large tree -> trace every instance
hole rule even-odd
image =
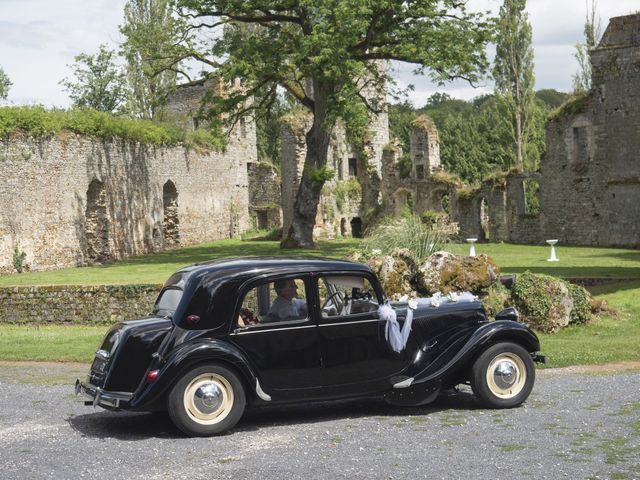
[[[532,40],[532,32],[526,11],[526,0],[505,0],[500,9],[496,39],[496,53],[493,72],[496,92],[503,105],[506,115],[510,122],[513,141],[515,166],[519,169],[523,169],[531,123],[531,119],[534,106],[534,70]]]
[[[492,30],[483,15],[468,12],[461,0],[298,0],[175,0],[184,18],[190,18],[193,30],[201,30],[223,27],[214,45],[199,55],[222,63],[216,72],[229,81],[237,76],[245,80],[243,85],[213,99],[219,113],[235,108],[235,113],[259,110],[273,102],[281,87],[311,114],[310,127],[306,134],[307,150],[304,169],[294,208],[293,222],[282,243],[282,247],[314,247],[312,233],[323,183],[332,175],[326,166],[331,133],[338,118],[343,119],[351,132],[362,132],[368,111],[378,111],[384,98],[381,86],[388,80],[386,69],[380,68],[376,61],[393,60],[415,64],[417,72],[428,72],[437,82],[461,77],[474,82],[486,66],[485,47]],[[252,103],[246,101],[250,97],[257,99]]]
[[[182,73],[188,78],[187,73],[174,63],[177,45],[186,46],[182,44],[184,28],[183,22],[173,16],[173,11],[169,0],[129,0],[124,9],[124,23],[119,28],[125,39],[120,50],[127,63],[126,70],[129,87],[127,106],[128,112],[140,118],[162,120],[167,94],[176,86],[177,73]]]
[[[90,108],[107,112],[115,112],[121,108],[126,98],[127,93],[125,76],[121,67],[115,63],[116,53],[103,44],[99,46],[99,51],[93,55],[83,53],[74,57],[75,63],[70,66],[75,78],[66,78],[60,82],[69,93],[75,107]]]
[[[573,77],[573,86],[575,94],[590,91],[592,84],[592,74],[590,56],[590,51],[595,48],[601,33],[601,24],[600,17],[596,14],[597,6],[596,0],[591,0],[590,5],[588,0],[586,0],[586,14],[584,28],[584,42],[575,44],[576,51],[574,55],[578,63],[578,71]]]
[[[7,98],[9,90],[12,84],[12,83],[9,78],[1,67],[0,68],[0,100],[3,100]]]

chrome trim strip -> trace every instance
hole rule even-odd
[[[401,388],[405,388],[410,387],[414,380],[415,380],[414,377],[411,377],[407,379],[397,383],[393,385],[393,388],[397,388],[397,389]]]
[[[326,323],[321,324],[318,326],[323,327],[333,326],[344,325],[350,325],[360,323],[364,323],[379,322],[382,320],[378,319],[368,319],[366,320],[348,321],[344,322]]]
[[[256,378],[256,392],[259,397],[260,398],[265,401],[271,401],[271,397],[263,391],[260,384],[258,380]]]
[[[315,323],[314,325],[310,325],[294,326],[288,328],[282,327],[284,328],[262,329],[258,329],[238,331],[234,331],[229,335],[241,335],[257,333],[272,332],[286,330],[288,330],[314,328],[316,327]]]

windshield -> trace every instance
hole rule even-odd
[[[179,303],[183,293],[183,290],[175,287],[163,290],[158,298],[154,307],[153,313],[162,316],[171,317],[175,311]]]

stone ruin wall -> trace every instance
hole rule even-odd
[[[281,193],[281,181],[280,176],[275,168],[272,164],[265,162],[247,162],[249,203],[249,214],[253,227],[261,230],[266,229],[275,229],[280,228],[282,224]]]
[[[612,18],[600,43],[591,53],[593,88],[587,97],[575,103],[547,124],[547,153],[541,164],[542,177],[540,198],[543,215],[542,227],[546,237],[557,238],[564,243],[591,245],[640,247],[640,239],[640,131],[640,14]]]
[[[225,152],[199,152],[182,147],[157,147],[119,140],[105,140],[63,132],[49,139],[36,139],[23,133],[16,133],[0,142],[0,164],[3,180],[0,196],[0,272],[12,273],[14,246],[27,254],[23,264],[30,270],[43,270],[81,265],[145,253],[173,245],[183,246],[235,236],[249,227],[246,161],[256,158],[255,142],[248,142],[233,134]],[[177,217],[166,219],[164,203],[168,200],[167,208],[177,213]],[[173,240],[166,238],[172,232]]]
[[[367,182],[362,176],[367,172],[366,165],[346,142],[344,128],[338,124],[334,129],[329,149],[327,166],[335,172],[334,178],[325,183],[318,207],[313,234],[315,238],[352,237],[352,223],[359,224],[364,207],[361,195],[348,199],[339,206],[335,195],[340,186],[356,177],[361,184]],[[295,200],[302,176],[306,154],[306,133],[310,125],[310,117],[304,113],[295,113],[284,118],[281,129],[282,154],[281,159],[282,183],[282,202],[283,236],[287,233],[292,223]],[[373,150],[371,159],[377,159],[378,150]]]

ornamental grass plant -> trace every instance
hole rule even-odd
[[[398,218],[386,218],[366,232],[363,246],[368,253],[379,255],[390,255],[396,250],[400,248],[409,250],[416,263],[421,263],[433,253],[441,249],[448,239],[446,235],[425,224],[419,216],[411,214]]]

